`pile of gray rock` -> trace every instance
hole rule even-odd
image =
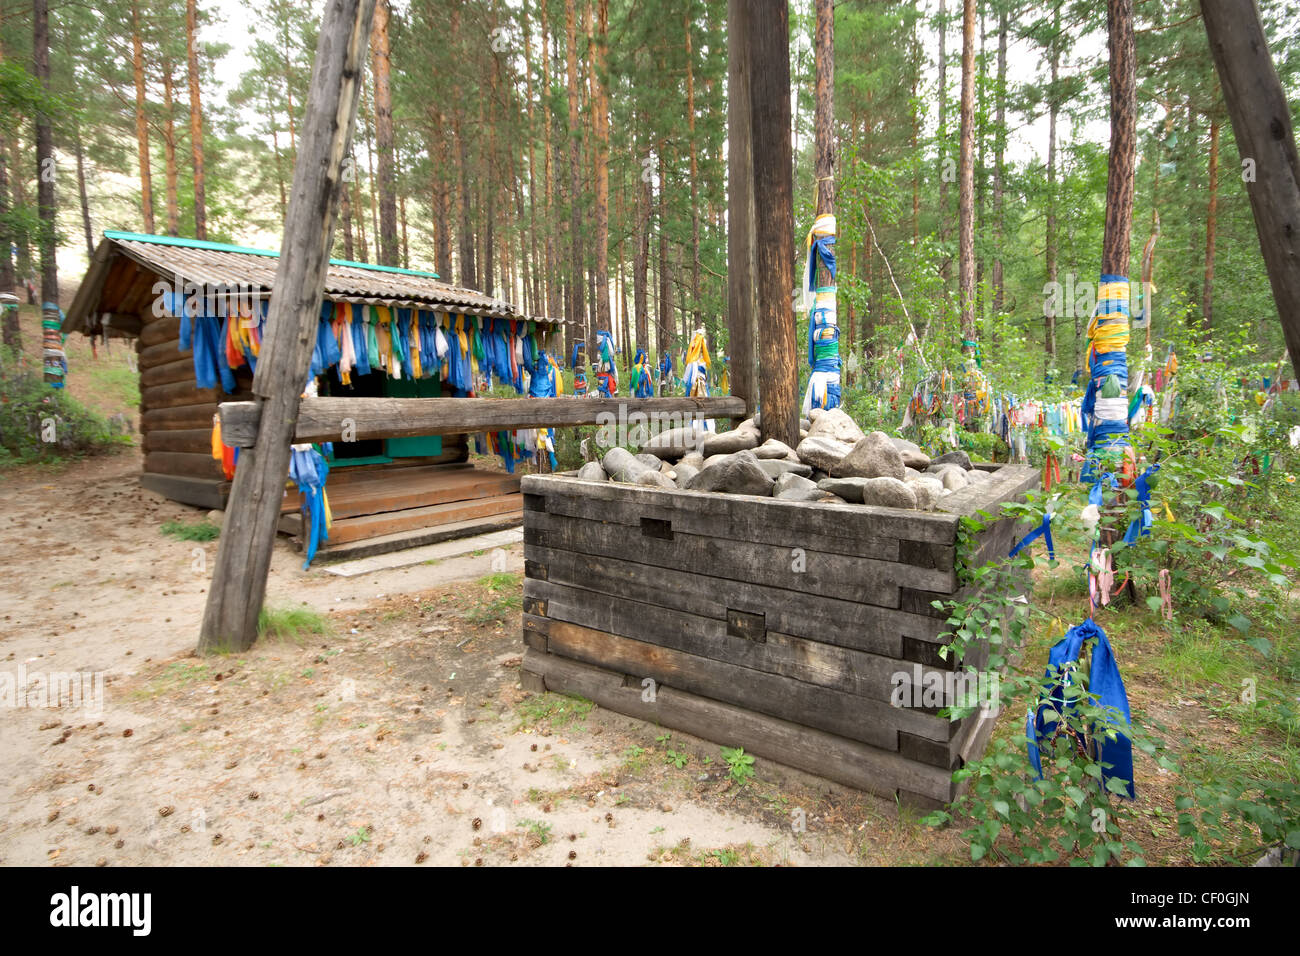
[[[774,439],[763,442],[756,418],[743,421],[733,430],[716,434],[685,427],[667,430],[652,438],[638,455],[618,447],[610,449],[599,462],[588,462],[576,473],[579,479],[601,481],[611,480],[653,487],[764,496],[793,501],[844,502],[929,511],[944,497],[972,483],[990,481],[990,474],[973,468],[966,452],[953,451],[931,460],[915,443],[878,432],[864,433],[843,409],[815,409],[800,424],[800,441],[796,449]]]

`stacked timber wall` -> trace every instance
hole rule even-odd
[[[228,396],[221,388],[197,389],[192,350],[179,350],[180,318],[168,316],[154,317],[150,308],[140,312],[143,323],[137,342],[141,404],[141,428],[144,456],[142,485],[168,497],[204,507],[222,508],[230,485],[223,478],[220,462],[211,456],[211,439],[213,420],[219,401],[250,400],[252,377],[246,367],[236,371],[236,393]]]
[[[919,807],[941,806],[956,797],[951,773],[987,745],[992,717],[976,714],[955,723],[931,708],[892,706],[896,673],[941,680],[957,663],[941,659],[947,615],[931,602],[967,596],[959,582],[957,544],[960,519],[1020,498],[1039,483],[1036,469],[986,465],[992,479],[947,497],[942,512],[928,513],[842,504],[815,504],[584,481],[564,476],[523,477],[525,516],[524,687],[580,695],[605,707],[725,744]],[[1018,530],[1008,517],[987,524],[970,552],[979,563],[1007,553]],[[988,648],[975,649],[966,662],[982,665]]]

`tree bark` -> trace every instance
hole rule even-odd
[[[370,42],[372,71],[374,79],[373,94],[378,175],[379,229],[376,242],[379,264],[387,266],[397,266],[399,262],[397,223],[396,185],[394,171],[394,141],[389,30],[389,0],[377,0]]]
[[[1004,307],[1004,276],[1003,249],[1005,229],[1004,186],[1004,169],[1006,134],[1006,84],[1008,28],[1008,13],[1004,7],[998,15],[997,83],[995,93],[995,155],[994,184],[995,254],[992,266],[993,315],[1000,315]]]
[[[1205,333],[1209,332],[1213,325],[1213,290],[1215,263],[1219,167],[1219,121],[1212,119],[1210,123],[1210,148],[1208,166],[1208,183],[1209,193],[1207,214],[1202,311]]]
[[[1107,0],[1111,135],[1101,269],[1101,273],[1127,277],[1130,263],[1130,246],[1134,192],[1136,125],[1136,62],[1133,20],[1133,0]]]
[[[594,243],[595,255],[596,325],[598,329],[611,330],[611,311],[609,287],[608,246],[609,220],[609,105],[606,84],[606,50],[608,39],[608,0],[596,0],[596,31],[592,74],[595,91],[593,106],[593,119],[595,146],[595,202],[596,224]]]
[[[976,341],[974,306],[975,287],[973,237],[974,172],[973,168],[975,24],[975,0],[963,0],[963,42],[960,117],[959,171],[959,280],[960,332],[963,338],[962,351],[967,354],[974,354],[974,346],[965,343]]]
[[[197,0],[187,0],[186,25],[187,47],[187,71],[190,108],[190,126],[193,175],[195,238],[202,240],[207,239],[206,220],[206,193],[204,148],[197,33]]]
[[[132,60],[135,95],[135,126],[138,160],[141,182],[141,212],[144,231],[150,234],[155,232],[146,106],[146,95],[142,37],[138,2],[133,0],[131,7],[133,56]]]
[[[35,117],[35,133],[38,209],[41,230],[40,235],[41,292],[42,302],[57,305],[59,301],[57,269],[57,214],[53,149],[53,134],[51,118],[41,110]],[[33,74],[45,93],[49,95],[50,81],[48,0],[33,0]]]
[[[751,3],[747,36],[751,83],[753,182],[755,198],[755,273],[757,281],[757,347],[760,359],[759,390],[762,402],[761,431],[763,440],[775,438],[794,448],[799,443],[799,410],[797,356],[792,294],[795,282],[790,244],[794,234],[788,5],[786,0],[756,0]]]
[[[167,222],[167,234],[171,236],[179,236],[178,164],[177,159],[175,124],[174,81],[172,73],[172,62],[165,57],[162,64],[164,95],[164,117],[163,132],[165,176],[165,203]]]
[[[565,0],[566,28],[566,70],[570,172],[569,185],[570,221],[570,292],[571,298],[569,318],[583,323],[582,339],[589,340],[591,330],[587,327],[584,297],[584,275],[580,208],[579,147],[580,136],[578,99],[576,10],[574,0]]]
[[[834,177],[834,17],[833,0],[815,0],[814,154],[814,171],[816,179],[816,211],[817,215],[834,213],[835,184]]]
[[[1056,0],[1053,10],[1053,30],[1050,53],[1049,119],[1048,138],[1047,177],[1048,188],[1046,222],[1046,258],[1047,278],[1053,289],[1058,281],[1058,242],[1056,181],[1057,177],[1057,127],[1059,104],[1057,88],[1059,73],[1060,49],[1060,2]],[[1047,298],[1045,309],[1045,349],[1049,362],[1054,362],[1057,354],[1057,342],[1055,304],[1058,298],[1054,290]]]
[[[752,417],[758,406],[758,360],[755,345],[755,300],[753,227],[755,214],[753,184],[751,77],[748,56],[749,0],[728,0],[728,115],[727,119],[728,167],[727,241],[728,245],[728,330],[732,394],[745,399],[747,417]]]

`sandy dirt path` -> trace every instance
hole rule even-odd
[[[137,453],[8,475],[0,490],[0,675],[92,672],[105,679],[103,708],[0,707],[0,864],[448,865],[739,864],[836,864],[930,859],[953,845],[896,813],[893,805],[760,760],[754,781],[731,781],[717,746],[553,695],[529,696],[519,689],[520,625],[518,575],[490,576],[490,553],[343,578],[302,568],[299,554],[278,540],[267,597],[269,606],[303,605],[329,616],[329,632],[293,642],[261,643],[247,654],[198,658],[193,651],[216,546],[174,540],[158,530],[165,520],[193,521],[203,514],[139,488]],[[516,547],[508,553],[508,572],[522,567]]]

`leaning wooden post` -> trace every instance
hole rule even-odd
[[[1200,7],[1242,163],[1242,174],[1249,196],[1260,245],[1295,374],[1300,379],[1300,165],[1289,106],[1269,51],[1255,0],[1202,0]]]
[[[328,0],[324,12],[267,323],[252,390],[261,409],[256,445],[241,450],[199,639],[199,652],[248,649],[256,637],[288,470],[300,396],[306,384],[320,317],[320,308],[339,199],[344,158],[349,151],[360,81],[376,0]]]
[[[745,399],[747,416],[753,416],[757,408],[757,354],[755,350],[754,321],[755,316],[753,227],[754,205],[751,135],[752,114],[746,37],[748,32],[748,0],[729,0],[728,13],[728,309],[728,350],[731,360],[732,394]]]
[[[760,432],[764,440],[775,438],[794,448],[799,442],[799,407],[794,302],[793,197],[788,9],[788,0],[751,0],[748,13],[747,48],[751,81],[753,184],[755,198],[754,239],[756,243],[754,265],[758,296],[757,321],[761,410]]]

